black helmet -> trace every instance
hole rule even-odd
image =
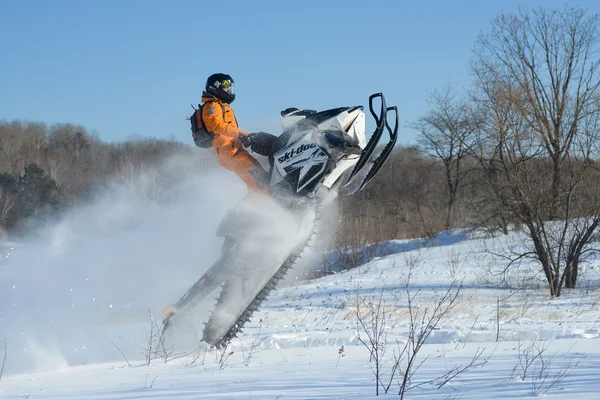
[[[206,84],[205,91],[226,103],[230,104],[235,100],[235,96],[234,87],[235,83],[231,76],[226,74],[221,73],[217,73],[210,76],[207,80]]]

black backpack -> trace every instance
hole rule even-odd
[[[194,114],[190,118],[192,135],[194,142],[197,147],[204,148],[211,148],[213,139],[215,134],[206,130],[204,122],[202,118],[202,111],[204,106],[209,103],[213,103],[211,101],[198,106],[199,108],[194,110]],[[225,111],[223,105],[221,104],[224,113]]]

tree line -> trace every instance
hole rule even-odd
[[[0,228],[12,235],[24,234],[36,222],[59,214],[62,210],[87,200],[98,190],[107,185],[130,182],[146,167],[156,166],[168,157],[176,154],[189,155],[193,151],[190,147],[173,140],[160,140],[152,138],[136,138],[116,143],[105,143],[87,132],[86,127],[70,124],[56,124],[48,127],[45,123],[15,120],[9,122],[0,120]]]

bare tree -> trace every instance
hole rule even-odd
[[[454,88],[450,85],[440,91],[436,90],[429,93],[429,99],[430,111],[423,117],[413,124],[413,128],[420,132],[419,142],[422,150],[442,163],[446,182],[447,197],[445,224],[445,229],[449,229],[452,225],[454,208],[457,200],[459,190],[465,182],[465,177],[469,172],[464,161],[468,157],[478,125],[477,113],[473,112],[473,104],[459,98]]]
[[[501,14],[492,23],[491,32],[480,36],[476,44],[473,67],[478,89],[475,99],[486,111],[486,123],[479,133],[477,150],[473,154],[478,159],[493,190],[496,204],[508,215],[526,227],[531,241],[531,250],[524,250],[519,258],[533,258],[541,264],[552,296],[560,296],[562,287],[575,288],[579,264],[595,239],[600,221],[600,194],[596,187],[600,180],[597,143],[600,112],[599,92],[600,78],[596,44],[600,38],[598,15],[588,15],[584,9],[566,8],[561,11],[541,9],[521,10],[516,14]]]

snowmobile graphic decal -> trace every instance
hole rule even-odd
[[[325,171],[327,161],[329,157],[323,150],[314,144],[304,144],[287,152],[278,158],[277,168],[283,171],[282,175],[290,176],[294,171],[298,170],[298,173],[293,180],[297,181],[296,192],[299,192],[306,188],[310,183],[319,178],[321,174]],[[308,153],[305,151],[310,149],[316,149]]]
[[[278,157],[278,161],[279,163],[283,163],[294,158],[294,157],[299,155],[303,152],[309,149],[317,147],[317,145],[313,143],[309,143],[311,144],[303,144],[289,151],[286,151],[283,156]]]

